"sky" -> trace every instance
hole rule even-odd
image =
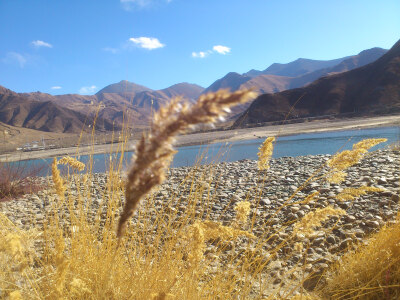
[[[112,83],[126,80],[155,89],[161,89],[180,82],[194,83],[206,87],[229,72],[243,73],[253,69],[263,70],[273,63],[287,63],[298,58],[327,60],[356,54],[363,50],[378,47],[389,49],[400,37],[400,0],[338,0],[332,1],[308,0],[80,0],[0,0],[0,84],[17,92],[30,92],[39,91],[52,94],[66,94],[70,93],[91,94]]]

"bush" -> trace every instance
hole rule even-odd
[[[41,186],[37,179],[44,167],[37,165],[30,165],[28,162],[20,161],[17,162],[0,162],[0,202],[2,202],[13,199],[28,193],[32,193],[36,192],[41,189]]]

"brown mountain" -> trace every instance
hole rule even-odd
[[[292,78],[287,89],[291,89],[300,87],[305,86],[309,84],[317,79],[331,74],[344,72],[352,70],[363,66],[375,61],[388,51],[385,49],[375,47],[361,52],[357,55],[352,56],[342,61],[338,64],[334,66],[313,71],[297,77]]]
[[[50,100],[37,101],[22,94],[18,94],[4,87],[0,87],[0,122],[13,126],[53,132],[79,132],[82,130],[88,130],[88,125],[93,123],[93,119],[81,113],[59,105]],[[107,120],[98,119],[97,130],[112,130],[112,122]]]
[[[146,126],[153,111],[157,110],[160,106],[167,103],[173,97],[181,96],[192,101],[196,99],[204,89],[198,85],[186,83],[179,83],[165,89],[155,91],[143,86],[124,80],[117,83],[109,85],[102,89],[94,95],[86,95],[70,94],[53,96],[49,94],[37,92],[20,94],[22,96],[34,101],[50,101],[56,104],[92,117],[93,118],[98,111],[98,117],[102,119],[107,120],[111,123],[114,122],[121,125],[124,121],[129,120],[128,126]]]
[[[206,89],[203,93],[214,91],[224,88],[228,88],[232,91],[248,88],[252,88],[260,94],[271,93],[275,93],[286,90],[305,86],[311,83],[317,79],[330,74],[347,71],[364,65],[372,62],[383,55],[387,50],[379,48],[373,48],[361,52],[357,55],[326,61],[306,59],[301,58],[286,64],[273,64],[264,71],[260,71],[252,70],[243,74],[232,72],[220,79],[216,81]],[[230,119],[234,119],[249,107],[250,103],[235,107],[229,117]]]
[[[353,114],[360,114],[371,115],[400,112],[400,41],[398,41],[389,51],[374,62],[353,70],[324,77],[305,87],[285,91],[274,94],[266,94],[259,96],[235,123],[235,127],[263,122],[284,120],[293,106],[295,107],[288,118],[298,118],[328,115]]]
[[[231,72],[215,82],[202,92],[205,93],[212,91],[214,92],[223,88],[227,88],[233,91],[244,88],[253,87],[258,93],[273,93],[304,86],[314,81],[319,78],[330,74],[348,71],[365,65],[374,61],[388,51],[381,48],[372,48],[361,52],[357,55],[331,60],[324,61],[320,60],[314,60],[301,58],[286,64],[275,63],[263,71],[252,70],[246,73],[242,74]]]

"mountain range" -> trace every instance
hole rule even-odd
[[[359,56],[344,60],[336,66],[330,68],[331,72],[306,86],[288,90],[277,93],[260,95],[236,121],[234,126],[238,127],[252,124],[296,118],[303,118],[327,115],[339,116],[343,114],[352,115],[375,115],[400,112],[400,40],[391,49],[372,63],[367,64],[370,51],[362,51]],[[361,65],[361,67],[353,68]]]
[[[202,94],[223,88],[227,88],[233,91],[245,88],[252,88],[261,94],[269,94],[309,85],[318,78],[328,77],[364,66],[374,61],[385,54],[387,50],[379,48],[372,48],[355,55],[332,60],[314,60],[301,58],[286,64],[274,63],[263,71],[252,70],[243,74],[232,72],[217,80],[206,89],[198,85],[187,83],[179,83],[158,91],[125,80],[106,86],[94,95],[88,95],[68,94],[55,96],[41,92],[25,93],[16,93],[0,86],[0,121],[10,125],[57,132],[79,132],[84,124],[89,124],[97,116],[97,125],[100,130],[119,129],[124,121],[129,120],[128,124],[138,128],[148,126],[149,120],[153,112],[174,97],[181,96],[192,102]],[[235,119],[249,108],[249,104],[236,107],[229,117]],[[245,123],[253,123],[252,119],[246,119]]]

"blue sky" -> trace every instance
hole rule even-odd
[[[157,90],[181,82],[195,83],[206,87],[230,71],[242,73],[252,69],[264,69],[274,62],[286,63],[298,58],[331,59],[351,55],[372,47],[390,48],[400,37],[400,0],[337,0],[333,1],[303,0],[147,0],[0,0],[0,84],[17,92],[39,91],[54,94],[77,93],[92,94],[107,85],[125,79]]]

